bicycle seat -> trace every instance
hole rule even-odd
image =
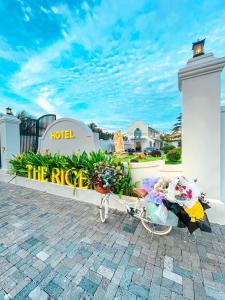
[[[138,197],[143,198],[149,193],[144,189],[142,188],[134,188],[133,191]]]

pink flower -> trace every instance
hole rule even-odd
[[[192,196],[192,190],[190,188],[187,192],[188,199],[189,197],[191,200]]]
[[[189,196],[185,193],[181,193],[181,197],[186,197]]]

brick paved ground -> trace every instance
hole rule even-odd
[[[198,231],[195,237],[189,239],[186,230],[176,229],[167,237],[153,237],[135,220],[120,212],[112,211],[109,224],[100,224],[97,207],[91,205],[4,183],[0,183],[0,299],[33,299],[37,300],[50,299],[140,299],[170,299],[174,300],[191,299],[199,300],[208,299],[225,299],[225,226],[213,225],[213,233],[209,234]]]

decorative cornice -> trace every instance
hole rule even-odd
[[[225,65],[225,57],[219,58],[214,58],[212,54],[206,54],[208,55],[203,55],[203,56],[192,59],[189,60],[186,67],[182,68],[178,73],[178,83],[179,89],[181,92],[182,88],[182,80],[183,80],[200,76],[208,74],[222,71]]]

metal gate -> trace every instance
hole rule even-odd
[[[56,120],[56,115],[52,114],[49,114],[42,116],[38,119],[27,118],[20,122],[20,152],[23,153],[27,153],[28,151],[32,151],[36,153],[38,149],[38,145],[39,137],[41,137],[42,136],[49,125]]]

